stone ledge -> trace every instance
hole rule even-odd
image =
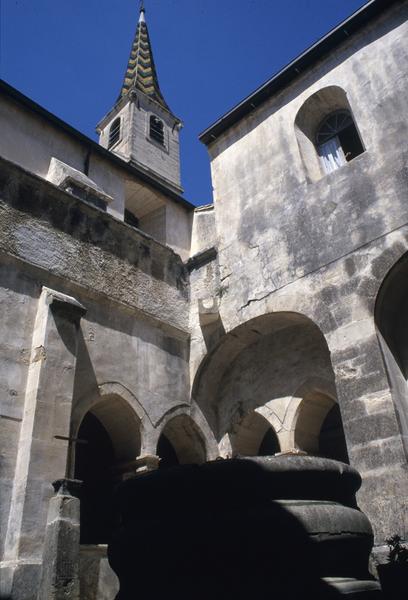
[[[182,332],[188,332],[188,271],[181,259],[174,251],[113,217],[61,190],[45,180],[4,159],[0,159],[0,224],[3,234],[0,240],[0,253],[83,288],[94,295],[102,294],[109,299],[123,304]]]

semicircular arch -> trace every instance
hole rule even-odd
[[[304,378],[314,360],[316,376],[323,375],[335,382],[328,346],[323,332],[310,318],[301,313],[282,311],[264,314],[242,324],[223,336],[215,349],[204,358],[197,372],[192,389],[193,398],[204,414],[218,441],[222,439],[234,421],[239,420],[233,411],[245,414],[277,398],[292,396],[300,380]],[[228,395],[228,406],[222,415],[223,406],[220,398],[222,394]],[[253,372],[246,377],[244,372],[253,367]],[[256,351],[261,360],[254,360]],[[289,373],[297,375],[291,381]],[[285,348],[286,355],[281,351]]]

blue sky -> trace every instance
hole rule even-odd
[[[162,92],[173,111],[185,124],[181,137],[182,159],[182,177],[186,197],[196,205],[212,201],[209,162],[206,149],[197,139],[199,133],[305,49],[364,4],[364,0],[145,0],[146,15]],[[90,137],[96,139],[95,125],[112,106],[119,92],[138,18],[139,0],[0,0],[0,74],[2,78],[41,105]]]

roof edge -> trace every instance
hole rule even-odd
[[[197,208],[190,202],[155,179],[133,165],[128,163],[76,129],[34,101],[29,98],[5,81],[0,78],[0,92],[11,98],[48,121],[89,148],[91,151],[109,161],[119,168],[123,169],[170,199],[190,210]]]
[[[266,100],[289,84],[301,74],[305,69],[319,60],[329,50],[338,46],[364,26],[370,21],[389,8],[402,0],[369,0],[369,1],[308,48],[274,75],[202,132],[198,136],[200,141],[207,146],[244,117],[260,106]]]

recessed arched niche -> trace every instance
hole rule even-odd
[[[140,453],[141,438],[140,433],[140,421],[136,414],[126,401],[115,395],[103,396],[84,416],[78,429],[75,456],[75,478],[82,481],[81,498],[81,544],[104,544],[108,543],[115,520],[115,512],[113,502],[113,494],[115,487],[121,480],[123,473],[127,464],[135,460]]]
[[[328,86],[316,92],[306,99],[298,111],[294,123],[296,136],[300,154],[308,181],[315,181],[353,159],[364,151],[364,145],[346,92],[338,86]]]
[[[226,334],[202,363],[193,386],[193,397],[216,436],[221,456],[272,454],[301,450],[307,453],[336,457],[340,460],[348,460],[345,439],[339,410],[331,408],[336,405],[335,379],[329,349],[323,332],[311,319],[299,313],[281,311],[262,315],[246,322]],[[331,448],[329,439],[335,440],[336,436],[341,438],[338,444],[339,451],[335,453],[333,440]]]
[[[408,303],[408,252],[389,271],[382,284],[377,297],[375,309],[375,322],[390,385],[391,392],[405,450],[408,452],[408,315],[407,307]]]

